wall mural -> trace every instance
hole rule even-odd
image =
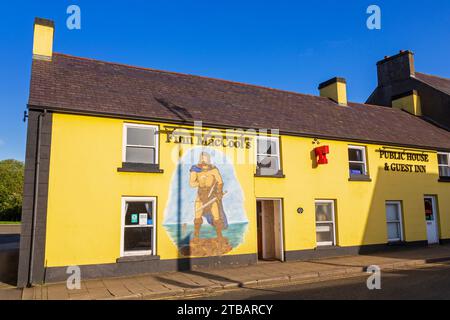
[[[222,152],[211,148],[198,147],[188,150],[179,161],[171,182],[168,204],[165,210],[163,224],[173,242],[177,245],[182,256],[218,256],[226,254],[242,243],[247,229],[248,221],[244,206],[244,198],[242,189],[236,176],[233,164]]]

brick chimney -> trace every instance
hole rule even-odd
[[[54,22],[50,20],[39,18],[35,18],[34,27],[33,53],[33,59],[44,60],[51,61],[53,53],[54,26]]]
[[[391,57],[387,56],[382,60],[377,63],[378,81],[378,86],[384,86],[392,84],[394,82],[405,80],[409,78],[415,74],[414,60],[414,53],[408,50],[406,51],[402,50],[399,54]]]

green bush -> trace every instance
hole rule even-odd
[[[4,160],[0,162],[0,221],[20,221],[21,219],[22,198],[24,175],[24,166],[23,162],[15,160]]]

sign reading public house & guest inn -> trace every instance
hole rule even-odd
[[[402,151],[394,151],[382,150],[378,150],[380,155],[380,159],[384,159],[398,161],[403,161],[425,163],[429,163],[429,155],[424,153],[418,153]],[[386,162],[384,165],[384,170],[387,171],[409,173],[426,173],[427,169],[426,165],[422,164],[412,164],[395,162],[389,163]]]

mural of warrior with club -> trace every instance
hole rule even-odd
[[[191,167],[190,172],[190,186],[193,188],[199,188],[195,202],[194,235],[192,241],[194,244],[199,242],[200,230],[203,223],[203,217],[205,217],[207,222],[215,228],[217,235],[217,240],[222,241],[223,239],[222,231],[228,227],[227,218],[222,205],[222,198],[227,194],[223,190],[223,182],[222,177],[217,167],[211,163],[211,159],[210,154],[206,152],[202,152],[200,155],[199,163]]]

